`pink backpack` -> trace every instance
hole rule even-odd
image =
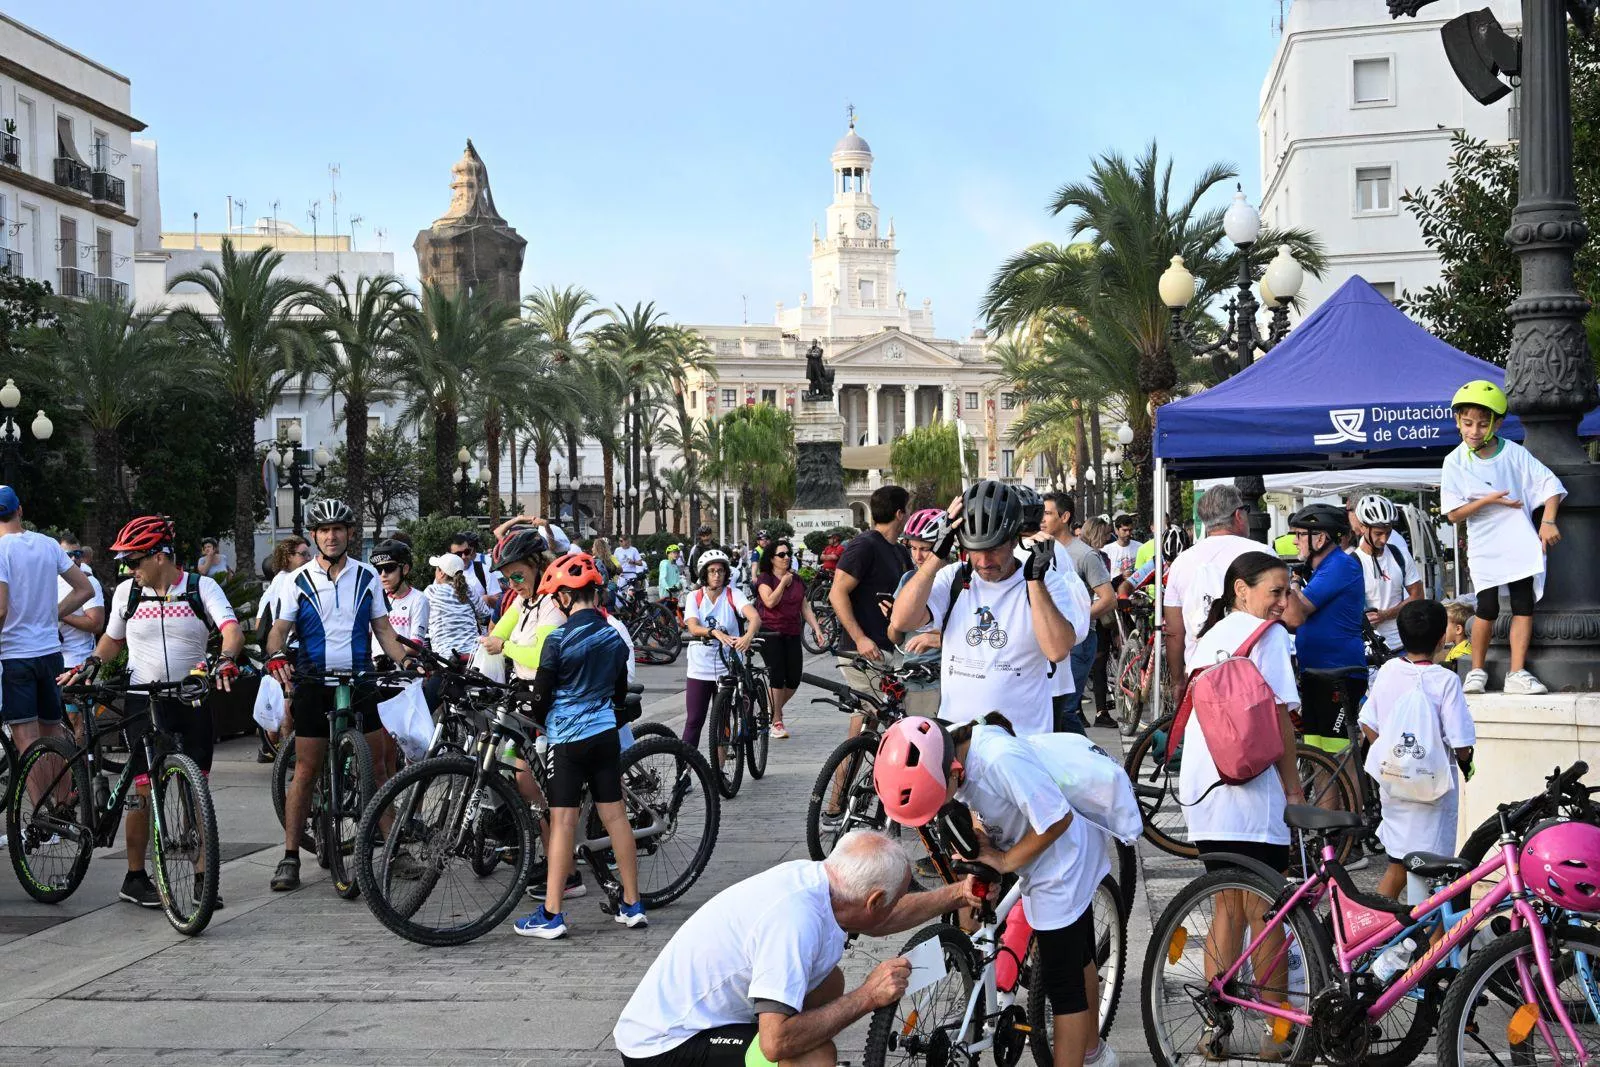
[[[1192,674],[1168,739],[1167,760],[1173,759],[1183,736],[1191,713],[1196,714],[1222,784],[1240,786],[1277,764],[1284,751],[1276,707],[1277,697],[1255,663],[1248,658],[1250,651],[1277,621],[1264,621],[1240,646],[1232,656],[1214,665],[1199,668]]]

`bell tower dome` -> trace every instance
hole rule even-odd
[[[827,209],[825,232],[813,234],[812,283],[817,304],[851,312],[896,312],[895,256],[892,223],[887,238],[880,235],[880,212],[872,197],[872,167],[874,158],[870,146],[857,132],[853,107],[846,134],[835,144],[830,157],[833,187],[832,199]]]

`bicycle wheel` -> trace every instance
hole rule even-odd
[[[1149,656],[1151,646],[1143,641],[1138,632],[1128,634],[1119,651],[1112,677],[1115,688],[1115,699],[1118,719],[1125,733],[1134,731],[1140,722],[1144,704],[1143,687],[1143,670]]]
[[[1311,1062],[1318,1049],[1310,1027],[1270,1026],[1267,1014],[1222,1005],[1211,991],[1208,979],[1237,957],[1244,945],[1245,913],[1268,908],[1285,888],[1282,878],[1269,879],[1247,868],[1229,868],[1202,875],[1181,890],[1155,924],[1143,966],[1142,1015],[1148,1049],[1155,1063],[1164,1067],[1200,1059],[1252,1059],[1272,1057],[1287,1062]],[[1311,994],[1329,985],[1331,952],[1319,920],[1306,906],[1281,914],[1282,941],[1276,946],[1266,942],[1256,963],[1269,971],[1270,986],[1258,981],[1249,962],[1240,970],[1228,991],[1235,996],[1286,1003],[1299,1012],[1307,1010]],[[1224,914],[1223,930],[1216,929],[1218,910]]]
[[[293,776],[296,763],[295,747],[295,734],[289,733],[281,738],[273,764],[270,787],[275,814],[281,828],[284,823],[287,791]],[[315,844],[313,835],[309,829],[303,833],[301,848],[314,850]]]
[[[1544,988],[1531,930],[1521,930],[1496,939],[1474,955],[1451,983],[1442,1006],[1435,1055],[1440,1067],[1487,1063],[1525,1065],[1578,1062],[1579,1054],[1557,1020],[1556,1003]],[[1543,926],[1559,1001],[1585,1053],[1592,1060],[1600,1048],[1600,943],[1600,933],[1581,925]],[[1516,997],[1504,997],[1501,991],[1516,991]]]
[[[1109,875],[1097,887],[1092,902],[1095,933],[1095,960],[1098,977],[1098,1031],[1102,1039],[1108,1038],[1115,1018],[1125,977],[1127,950],[1127,913],[1122,909],[1119,890]],[[1028,1043],[1038,1067],[1053,1067],[1053,1013],[1041,981],[1030,981],[1028,987],[1026,1006],[1029,1031]],[[1026,971],[1029,976],[1039,975],[1041,966],[1036,940],[1029,948]]]
[[[16,781],[15,775],[19,760],[19,756],[8,734],[0,729],[0,804],[8,811],[12,798],[12,790]]]
[[[739,715],[732,687],[719,686],[714,696],[706,724],[708,761],[713,770],[718,789],[723,797],[730,799],[736,796],[741,786],[744,772],[744,762],[741,750]]]
[[[70,896],[83,881],[93,850],[93,831],[85,800],[91,796],[89,775],[83,761],[75,758],[75,747],[63,737],[52,736],[36,740],[23,754],[18,764],[17,779],[7,814],[8,847],[13,867],[23,890],[40,903],[58,903]]]
[[[1125,759],[1125,769],[1133,783],[1143,819],[1145,839],[1164,852],[1184,858],[1195,858],[1199,851],[1188,839],[1188,830],[1183,810],[1177,799],[1178,780],[1182,754],[1181,747],[1170,763],[1166,756],[1169,732],[1174,718],[1168,715],[1154,723],[1137,736]]]
[[[657,605],[651,640],[652,647],[665,657],[664,662],[669,664],[675,662],[683,648],[682,634],[675,616],[665,608]]]
[[[924,942],[937,939],[942,949],[947,973],[942,979],[872,1014],[864,1053],[864,1067],[884,1067],[889,1064],[941,1065],[976,1061],[953,1051],[958,1044],[970,1041],[972,1035],[958,1033],[979,971],[970,940],[955,926],[939,922],[918,931],[900,951],[902,956]],[[981,990],[975,1019],[984,1018]]]
[[[813,860],[824,860],[845,834],[858,829],[877,830],[898,841],[912,865],[913,875],[910,890],[915,891],[938,879],[919,834],[888,819],[873,783],[873,763],[880,738],[878,734],[867,732],[848,739],[834,750],[825,761],[813,786],[806,817],[806,838],[808,853]]]
[[[678,739],[678,735],[669,727],[662,723],[640,721],[630,725],[631,730],[636,744],[648,737],[661,737]]]
[[[640,899],[648,910],[673,902],[695,884],[711,858],[720,828],[720,806],[711,769],[699,753],[676,737],[650,737],[627,749],[622,758],[624,802],[630,824],[637,830],[655,827],[658,833],[636,839]],[[591,811],[586,837],[598,837],[606,834],[597,814]],[[599,854],[612,876],[616,877],[614,854],[608,849]]]
[[[818,640],[811,627],[802,626],[802,646],[807,653],[814,654],[820,654],[827,650]],[[825,639],[828,631],[829,620],[818,611],[817,616],[820,629]]]
[[[1341,768],[1340,760],[1321,749],[1302,744],[1297,746],[1296,760],[1303,793],[1307,804],[1332,810],[1359,813],[1361,809],[1353,796],[1347,775]],[[1302,878],[1306,876],[1303,859],[1306,854],[1299,831],[1291,828],[1290,877]],[[1349,859],[1359,839],[1357,834],[1344,834],[1335,840],[1336,854],[1341,861]]]
[[[747,766],[752,779],[759,780],[765,775],[770,744],[771,717],[769,692],[763,676],[757,675],[757,682],[750,694],[745,731],[746,738],[744,747]]]
[[[161,757],[157,770],[151,775],[151,795],[156,883],[167,919],[178,932],[190,936],[198,935],[208,924],[214,912],[219,892],[220,847],[215,812],[207,781],[197,764],[185,754],[175,753]],[[196,893],[195,876],[200,871],[206,872],[203,889]]]
[[[362,815],[375,790],[372,758],[364,736],[356,729],[347,729],[339,734],[329,748],[329,788],[325,816],[326,841],[322,847],[328,858],[330,875],[336,892],[345,900],[355,899],[360,893],[359,883],[349,858],[353,855]]]
[[[431,946],[461,945],[478,938],[506,919],[522,896],[533,864],[536,833],[532,814],[509,779],[495,772],[480,778],[475,762],[465,756],[449,755],[413,764],[384,784],[366,810],[359,827],[354,867],[366,904],[378,920],[393,933],[415,943]],[[505,845],[515,852],[516,862],[501,863],[484,877],[472,870],[471,854],[476,821],[497,816]]]

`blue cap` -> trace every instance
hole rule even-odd
[[[14,489],[8,485],[0,484],[0,516],[9,516],[20,508],[21,503]]]

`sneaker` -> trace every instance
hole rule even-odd
[[[145,870],[127,872],[119,894],[119,899],[147,908],[158,908],[162,906],[159,892]]]
[[[641,900],[632,904],[622,904],[619,911],[614,917],[614,921],[630,928],[648,926],[648,920]]]
[[[514,931],[517,935],[552,940],[565,938],[567,931],[563,912],[552,916],[547,914],[541,905],[535,912],[516,921],[514,925]]]
[[[1084,1063],[1085,1067],[1119,1067],[1119,1058],[1116,1052],[1108,1043],[1101,1041],[1093,1055],[1085,1058]]]
[[[396,879],[407,881],[417,881],[421,879],[426,871],[425,865],[413,855],[405,851],[398,851],[389,864],[389,873]]]
[[[1371,857],[1364,853],[1358,853],[1343,864],[1343,868],[1347,871],[1359,871],[1367,869],[1370,865],[1371,861]]]
[[[791,736],[783,723],[774,723],[771,728],[771,736],[776,739],[787,739]]]
[[[196,872],[193,881],[193,898],[197,905],[203,899],[205,883],[205,872]],[[214,906],[214,910],[222,910],[225,905],[219,889]]]
[[[586,896],[587,890],[580,872],[574,870],[567,878],[563,891],[563,900],[580,898]],[[543,900],[546,896],[547,875],[546,878],[528,886],[526,891],[530,898],[536,900]]]
[[[1119,727],[1118,721],[1108,714],[1103,712],[1096,716],[1096,719],[1092,725],[1097,728],[1115,729]]]
[[[1504,681],[1503,692],[1512,695],[1538,695],[1548,693],[1548,688],[1530,672],[1525,670],[1508,673]]]
[[[819,828],[826,831],[832,831],[838,829],[842,823],[843,819],[843,812],[828,812],[824,811],[819,816]]]
[[[300,884],[300,858],[296,855],[286,855],[280,861],[270,882],[270,888],[274,891],[279,892],[297,889]]]
[[[1462,687],[1464,694],[1483,694],[1486,690],[1488,676],[1486,670],[1480,669],[1473,669],[1468,672],[1463,681]]]

